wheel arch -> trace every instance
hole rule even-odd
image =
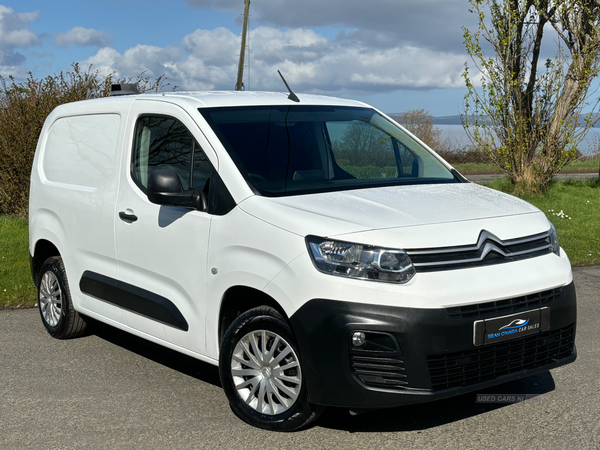
[[[31,255],[31,268],[33,280],[37,288],[38,287],[39,277],[39,273],[41,269],[43,264],[48,258],[61,255],[57,247],[53,243],[48,240],[44,239],[39,239],[35,244],[33,252],[33,255]]]
[[[222,298],[219,314],[218,329],[218,345],[220,347],[224,334],[227,329],[235,319],[245,312],[254,308],[262,306],[268,306],[274,309],[287,321],[291,329],[291,323],[285,311],[279,303],[272,297],[260,290],[246,286],[232,286],[224,294]]]

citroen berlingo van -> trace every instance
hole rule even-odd
[[[384,114],[361,102],[318,96],[250,92],[183,92],[164,94],[122,95],[62,105],[49,115],[41,132],[32,171],[29,222],[31,259],[42,322],[52,336],[61,339],[82,335],[89,317],[219,367],[223,388],[234,412],[251,425],[285,432],[307,426],[327,405],[363,410],[430,401],[493,386],[575,361],[576,296],[569,259],[558,243],[555,229],[543,213],[526,202],[470,182],[416,138]]]

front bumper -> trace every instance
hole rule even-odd
[[[383,306],[319,299],[310,300],[290,318],[298,342],[304,377],[311,402],[322,405],[356,408],[381,408],[430,401],[452,396],[521,378],[572,362],[576,359],[575,339],[576,311],[576,295],[574,285],[570,283],[564,287],[517,298],[458,308],[425,309]],[[540,308],[550,308],[550,327],[538,333],[493,344],[475,346],[474,341],[474,322],[504,316]],[[357,331],[363,332],[373,343],[362,349],[352,346],[351,335]]]

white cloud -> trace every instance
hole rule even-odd
[[[351,93],[389,92],[399,89],[465,87],[461,76],[467,56],[464,49],[462,26],[474,28],[476,17],[468,12],[468,4],[463,0],[334,0],[304,0],[298,3],[285,0],[261,0],[250,5],[251,21],[256,27],[251,32],[249,61],[250,85],[252,89],[280,89],[281,85],[275,69],[281,69],[296,90],[308,92]],[[243,6],[241,0],[186,0],[192,7],[207,8],[240,14]],[[196,51],[193,57],[207,65],[207,54]],[[227,88],[234,82],[235,69],[228,69]],[[234,45],[239,45],[239,37],[231,35]],[[332,30],[340,30],[335,37],[331,37]],[[226,51],[220,45],[213,52]],[[321,33],[318,27],[325,27]],[[212,32],[204,32],[205,37]]]
[[[40,12],[17,13],[11,8],[0,5],[0,73],[4,74],[8,73],[21,76],[26,72],[22,66],[26,60],[25,56],[16,50],[26,48],[38,44],[39,40],[38,36],[30,29],[29,24],[39,18]]]
[[[463,87],[461,76],[465,55],[438,50],[421,48],[398,42],[394,45],[379,46],[376,41],[366,39],[355,33],[342,34],[331,40],[312,30],[300,29],[281,30],[273,27],[260,27],[250,31],[245,84],[252,90],[284,90],[277,72],[279,68],[296,92],[334,93],[355,92],[385,92],[401,89]],[[109,48],[100,49],[96,55],[82,62],[107,73],[116,71],[118,76],[134,76],[143,71],[152,78],[165,74],[172,85],[177,85],[184,89],[232,89],[236,79],[240,39],[238,35],[224,28],[212,30],[198,30],[182,39],[184,52],[172,47],[163,48],[139,45],[121,53]]]
[[[262,0],[250,3],[251,22],[260,25],[271,25],[277,27],[302,28],[313,27],[339,27],[356,31],[364,36],[369,35],[373,38],[385,36],[388,42],[402,42],[407,45],[426,48],[439,51],[463,51],[461,26],[473,26],[476,18],[468,12],[468,3],[464,0],[326,0],[304,0],[300,1],[278,0]],[[200,8],[209,8],[239,14],[243,11],[243,2],[239,0],[185,0],[192,6]]]
[[[180,50],[174,47],[169,47],[163,48],[145,45],[139,45],[129,49],[122,54],[114,49],[106,47],[101,49],[93,56],[82,62],[82,66],[85,67],[92,65],[94,70],[98,70],[101,74],[108,75],[114,73],[117,78],[121,78],[140,75],[143,72],[147,77],[156,78],[165,74],[171,79],[177,79],[174,67],[174,63],[180,60]]]
[[[183,46],[194,56],[201,57],[205,64],[214,65],[226,65],[237,62],[241,43],[236,34],[225,28],[218,28],[213,30],[196,30],[195,32],[184,37],[183,42]]]
[[[27,47],[38,43],[38,37],[29,27],[29,23],[35,21],[39,18],[40,12],[17,13],[11,8],[0,5],[0,49],[20,47]]]
[[[57,46],[61,47],[69,45],[80,46],[93,46],[104,47],[111,44],[113,40],[113,36],[108,33],[89,28],[78,27],[74,27],[66,33],[57,34],[55,41]]]
[[[6,79],[7,75],[13,76],[18,80],[22,80],[27,77],[28,71],[24,65],[26,58],[21,54],[17,52],[6,52],[0,51],[0,75]]]
[[[281,70],[296,92],[330,93],[344,95],[391,92],[400,89],[463,87],[461,75],[466,58],[460,27],[470,20],[464,0],[348,0],[305,0],[298,2],[279,0],[262,0],[251,4],[252,23],[244,80],[247,88],[258,90],[284,90],[276,70]],[[56,46],[100,46],[94,55],[81,62],[84,67],[90,64],[105,74],[114,73],[119,78],[135,76],[143,72],[151,78],[166,75],[170,84],[185,89],[232,89],[235,83],[240,46],[239,33],[223,28],[196,30],[177,43],[164,47],[139,44],[122,52],[111,48],[112,36],[105,32],[90,28],[76,27],[55,37]],[[25,56],[17,51],[39,43],[40,37],[31,30],[30,23],[39,18],[40,12],[16,13],[10,8],[0,5],[0,73],[16,73],[25,67]],[[240,13],[244,4],[240,0],[186,0],[191,6]]]

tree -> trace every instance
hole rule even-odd
[[[140,91],[158,91],[165,86],[164,76],[153,80],[141,74],[137,78],[118,81],[114,79],[113,75],[103,76],[90,68],[83,70],[75,63],[69,72],[37,79],[31,72],[25,82],[18,82],[10,76],[7,81],[0,75],[0,213],[26,216],[28,208],[29,181],[33,159],[39,135],[46,118],[54,108],[61,104],[75,101],[108,96],[113,82],[137,82]]]
[[[338,163],[344,165],[350,162],[358,166],[370,166],[368,165],[383,166],[388,165],[395,166],[395,160],[394,155],[389,149],[391,144],[389,136],[382,131],[366,123],[356,121],[351,123],[347,126],[343,135],[340,139],[333,142],[334,152]]]
[[[589,89],[600,68],[600,2],[596,0],[470,0],[470,11],[478,16],[478,28],[473,32],[463,28],[466,49],[480,73],[481,89],[477,90],[466,63],[464,77],[468,91],[465,97],[465,128],[473,143],[489,154],[492,160],[514,183],[516,192],[543,192],[555,174],[575,157],[577,146],[597,120],[598,100],[593,100]],[[542,39],[550,34],[550,41],[559,43],[553,57],[542,60],[549,44]],[[583,109],[590,107],[591,111],[581,120]],[[489,48],[494,52],[492,57],[485,55]]]
[[[415,135],[431,148],[435,150],[442,144],[441,130],[433,126],[433,117],[424,109],[419,110],[415,109],[399,114],[396,119],[402,126]]]

